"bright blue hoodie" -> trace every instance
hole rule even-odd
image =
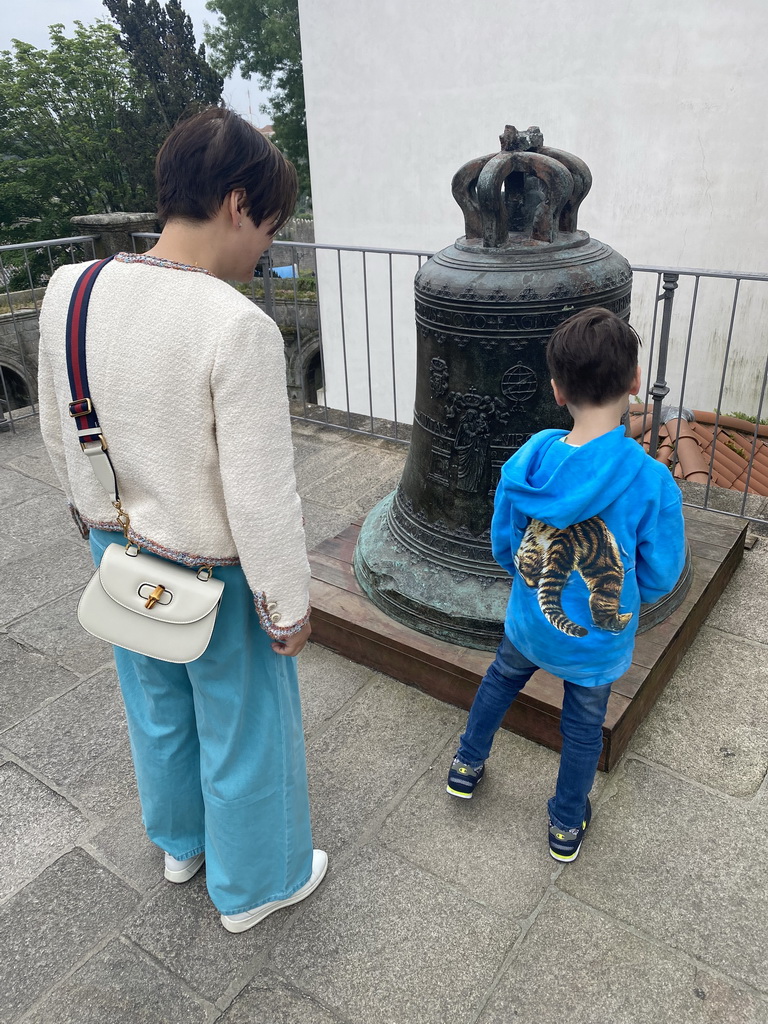
[[[672,590],[682,571],[686,554],[681,494],[668,469],[650,457],[635,440],[625,436],[623,427],[619,427],[577,448],[562,441],[567,431],[550,429],[537,433],[504,466],[496,493],[491,535],[494,558],[514,576],[504,629],[512,644],[531,661],[553,674],[588,687],[616,681],[630,666],[641,603],[652,603]]]

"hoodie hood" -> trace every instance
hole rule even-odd
[[[629,488],[643,468],[647,457],[642,447],[626,435],[622,425],[579,447],[569,446],[560,440],[569,432],[562,430],[545,430],[535,435],[503,466],[501,481],[517,518],[536,519],[560,529],[585,520],[599,514]]]

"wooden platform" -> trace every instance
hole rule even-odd
[[[416,687],[441,700],[468,709],[493,654],[447,644],[417,632],[389,618],[364,596],[352,571],[352,556],[361,523],[355,523],[311,552],[312,640],[358,662]],[[682,605],[665,621],[637,638],[633,662],[628,672],[613,684],[604,731],[604,746],[599,768],[610,772],[675,669],[742,558],[747,525],[740,520],[696,509],[685,509],[687,534],[693,556],[694,576],[691,588]],[[503,723],[505,727],[556,750],[560,749],[559,719],[562,702],[562,682],[544,671],[537,671],[513,705]]]

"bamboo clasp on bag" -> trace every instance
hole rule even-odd
[[[157,585],[148,598],[145,604],[145,608],[150,609],[156,604],[166,589],[161,585]]]

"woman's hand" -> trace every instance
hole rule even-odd
[[[294,656],[298,655],[305,646],[311,634],[311,626],[309,620],[298,632],[290,636],[284,641],[278,641],[271,643],[272,650],[281,655]]]

